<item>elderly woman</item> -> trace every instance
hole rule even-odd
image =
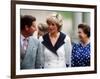
[[[48,33],[43,36],[41,40],[42,42],[43,52],[41,56],[39,56],[43,58],[39,58],[43,61],[41,61],[43,68],[63,68],[70,67],[71,65],[71,42],[69,36],[64,34],[64,33],[61,32],[62,24],[63,24],[62,20],[62,16],[61,15],[57,13],[54,13],[52,14],[48,17],[47,18],[46,23],[47,21],[48,29]]]
[[[90,38],[89,40],[90,36],[90,27],[88,25],[84,24],[79,24],[78,29],[78,33],[80,42],[79,43],[74,45],[72,51],[72,67],[86,66],[90,66]]]

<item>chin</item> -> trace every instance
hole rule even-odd
[[[56,32],[54,31],[49,32],[52,34]]]
[[[29,34],[29,36],[33,36],[33,34]]]

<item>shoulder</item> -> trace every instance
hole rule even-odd
[[[73,50],[77,50],[75,49],[79,48],[80,44],[78,43],[74,43],[73,46]]]
[[[49,33],[47,33],[41,37],[44,39],[47,39],[49,37]]]
[[[64,38],[64,42],[71,42],[71,40],[68,34],[66,34],[62,32],[61,33],[61,38]]]
[[[49,34],[47,32],[46,34],[40,37],[39,36],[39,40],[40,42],[48,40]]]
[[[29,39],[30,41],[36,44],[39,44],[39,40],[35,38],[32,36],[30,36]]]
[[[66,35],[65,39],[67,40],[71,40],[70,39],[69,35]]]
[[[64,41],[66,42],[70,41],[71,43],[71,40],[69,36],[69,35],[66,34],[65,37]]]
[[[66,35],[66,34],[62,32],[60,32],[61,37],[64,37],[65,39]]]

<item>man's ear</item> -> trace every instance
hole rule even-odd
[[[29,29],[29,28],[26,24],[25,26],[25,30],[28,31]]]

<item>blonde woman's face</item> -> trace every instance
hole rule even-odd
[[[56,23],[51,23],[49,24],[48,25],[48,29],[49,33],[53,33],[58,31],[57,28],[57,27]]]

